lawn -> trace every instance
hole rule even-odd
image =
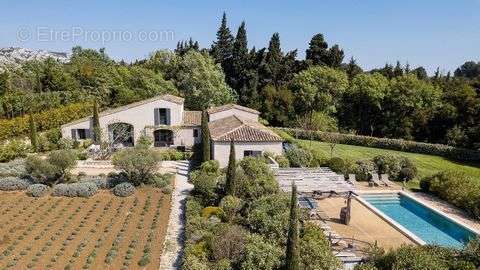
[[[8,269],[159,269],[162,246],[168,220],[170,196],[162,194],[161,190],[145,187],[136,190],[135,195],[123,198],[114,196],[109,191],[102,191],[90,198],[75,198],[46,196],[39,198],[28,197],[24,192],[2,192],[0,196],[0,214],[2,218],[0,225],[0,269]]]
[[[349,158],[355,160],[372,158],[378,155],[391,155],[393,154],[407,157],[415,163],[418,169],[420,178],[430,175],[443,170],[449,170],[462,171],[474,177],[480,182],[480,164],[464,164],[454,161],[449,160],[443,157],[421,154],[412,153],[390,150],[357,146],[339,144],[334,147],[334,155],[343,158]],[[330,144],[316,141],[300,140],[295,140],[302,146],[308,148],[312,147],[314,149],[323,153],[328,157],[330,156]]]

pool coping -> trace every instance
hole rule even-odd
[[[424,245],[427,243],[426,242],[408,230],[403,226],[397,222],[392,219],[362,198],[358,196],[354,198],[371,211],[389,224],[401,233],[411,240],[416,244],[420,245]],[[394,193],[392,192],[387,192],[390,193]],[[394,192],[397,193],[399,192]]]
[[[419,237],[391,218],[386,215],[364,199],[359,196],[356,196],[355,199],[365,206],[396,229],[406,236],[411,240],[417,244],[422,245],[426,245],[427,243]],[[434,208],[435,207],[427,203],[411,194],[404,191],[398,191],[394,192],[384,192],[372,193],[375,194],[390,194],[394,193],[402,195],[428,208],[434,212],[454,223],[458,225],[463,227],[474,234],[480,236],[480,231],[479,231],[467,224],[453,217],[448,214]],[[373,194],[368,192],[362,192],[363,195],[368,194]]]

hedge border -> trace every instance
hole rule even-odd
[[[289,128],[280,128],[272,128],[276,131],[282,131],[295,138],[319,141],[325,142],[369,147],[393,150],[415,153],[441,156],[447,158],[460,161],[480,162],[480,151],[476,150],[461,148],[440,144],[435,144],[411,141],[399,139],[382,138],[350,134],[335,133],[318,131],[309,131],[301,129]]]

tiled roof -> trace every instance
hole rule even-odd
[[[256,110],[236,104],[235,104],[232,103],[224,105],[215,107],[208,109],[208,113],[211,114],[215,113],[232,109],[236,109],[248,112],[255,114],[260,114],[260,112]]]
[[[186,126],[199,126],[201,125],[201,121],[202,113],[201,111],[184,111],[183,116],[183,125]]]
[[[149,99],[147,99],[122,106],[111,109],[106,110],[99,113],[99,117],[105,116],[111,114],[123,111],[139,106],[153,102],[159,100],[163,100],[179,104],[183,104],[184,103],[184,99],[183,98],[168,94],[164,94],[166,95],[161,95],[153,97]],[[89,120],[92,116],[88,116],[66,124],[62,125],[62,127],[68,126],[79,123]]]
[[[216,120],[209,123],[209,127],[210,135],[213,141],[228,142],[232,140],[239,142],[279,142],[283,141],[281,137],[263,125],[256,121],[250,120],[233,115],[228,117]]]

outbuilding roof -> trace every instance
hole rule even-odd
[[[183,116],[183,126],[200,126],[201,124],[202,111],[184,111]]]
[[[220,112],[232,109],[236,109],[251,113],[259,115],[260,113],[259,111],[246,107],[237,104],[231,103],[229,104],[227,104],[220,106],[215,107],[208,109],[208,113],[211,114],[217,113]]]
[[[268,128],[256,121],[240,117],[241,116],[233,115],[228,117],[216,120],[209,123],[209,129],[210,135],[213,141],[224,142],[228,142],[233,140],[237,142],[280,142],[284,140]]]

